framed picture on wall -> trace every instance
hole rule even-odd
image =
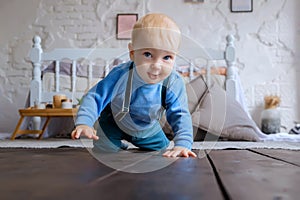
[[[231,12],[252,12],[253,10],[253,0],[231,0],[230,3]]]
[[[117,14],[117,20],[116,35],[117,39],[123,40],[121,39],[127,40],[131,39],[131,31],[133,27],[133,26],[138,19],[138,14]]]

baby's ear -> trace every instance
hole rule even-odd
[[[133,60],[134,56],[134,52],[132,43],[130,41],[128,44],[129,55],[131,60]]]

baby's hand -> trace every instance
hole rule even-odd
[[[71,135],[72,139],[79,139],[81,135],[83,135],[90,139],[98,140],[100,138],[96,135],[96,131],[92,128],[86,125],[79,125],[72,131]]]
[[[165,157],[189,157],[189,156],[193,157],[197,157],[197,155],[195,153],[188,149],[183,147],[176,146],[171,150],[166,151],[163,155]]]

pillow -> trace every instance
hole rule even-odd
[[[237,140],[258,141],[259,139],[257,131],[257,127],[254,121],[248,117],[248,115],[239,103],[233,98],[228,95],[223,88],[216,84],[212,82],[212,86],[209,88],[196,107],[194,112],[191,113],[193,126],[197,127],[214,135],[231,140]],[[198,91],[196,87],[194,91]]]
[[[197,106],[207,90],[207,86],[202,75],[199,76],[188,83],[186,85],[186,91],[188,99],[188,104],[189,110],[192,114],[194,112]]]
[[[249,118],[247,113],[237,101],[226,94],[225,90],[217,84],[213,82],[211,87],[208,90],[204,79],[200,76],[195,79],[186,85],[187,94],[188,96],[189,109],[191,113],[194,132],[194,140],[204,140],[211,139],[215,140],[219,138],[230,140],[235,140],[258,141],[259,139],[255,122]],[[173,134],[172,130],[169,124],[167,123],[165,117],[161,121],[164,131],[169,138],[172,138]]]

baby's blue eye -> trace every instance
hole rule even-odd
[[[148,58],[152,56],[150,52],[146,52],[145,51],[144,56]]]
[[[169,56],[166,56],[165,55],[164,60],[169,60],[173,57]]]

